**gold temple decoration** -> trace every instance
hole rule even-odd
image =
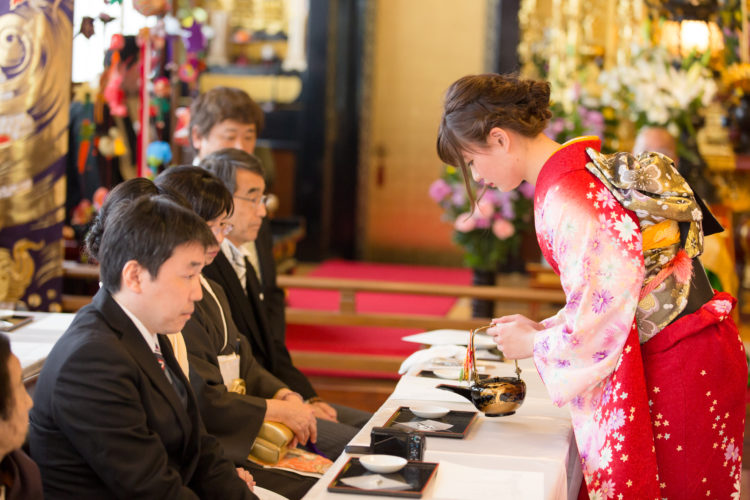
[[[0,15],[0,31],[8,33],[5,50],[0,58],[0,66],[3,70],[0,86],[0,135],[7,136],[0,144],[0,230],[3,234],[3,245],[0,249],[0,301],[4,307],[24,306],[59,310],[59,289],[62,270],[63,247],[61,229],[65,213],[65,195],[64,158],[68,148],[68,118],[73,29],[71,16],[73,0],[34,2],[11,2],[10,12],[5,7]],[[23,298],[26,304],[17,304]]]
[[[604,69],[630,62],[630,47],[643,36],[641,26],[646,14],[643,0],[606,0],[602,2],[584,2],[580,0],[523,0],[519,12],[519,21],[522,34],[518,49],[522,64],[522,72],[529,77],[539,77],[534,62],[534,56],[549,64],[549,80],[566,82],[577,71],[596,57],[604,57]]]
[[[207,10],[223,10],[231,12],[230,24],[234,27],[242,27],[254,31],[264,30],[270,34],[287,31],[287,21],[286,2],[282,0],[206,0],[202,3]]]
[[[14,303],[22,298],[33,277],[35,269],[34,261],[29,252],[39,250],[43,247],[43,243],[39,242],[33,242],[25,238],[16,241],[13,247],[12,254],[8,249],[0,247],[0,303]]]
[[[607,0],[600,2],[585,2],[581,0],[523,0],[519,12],[521,38],[518,49],[524,76],[535,78],[544,78],[551,82],[551,100],[562,105],[566,114],[571,114],[578,105],[579,85],[589,96],[598,97],[602,91],[598,81],[601,70],[629,64],[631,60],[631,47],[640,41],[643,34],[641,27],[646,13],[643,0]],[[615,144],[621,147],[632,143],[628,128],[616,133],[621,140]],[[546,74],[540,74],[540,65],[546,65]]]
[[[748,17],[748,0],[741,0],[742,27],[740,41],[740,58],[742,62],[750,62],[750,29]]]

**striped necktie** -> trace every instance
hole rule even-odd
[[[166,372],[166,362],[158,344],[157,344],[154,351],[153,351],[162,370]]]
[[[247,273],[247,267],[248,263],[246,259],[241,252],[232,250],[232,254],[234,267],[239,280],[242,287],[247,295],[246,279]]]
[[[153,352],[156,358],[158,363],[162,370],[165,374],[170,382],[172,384],[172,379],[168,369],[166,363],[165,359],[161,351],[159,344],[157,343]]]
[[[167,365],[158,343],[157,343],[153,352],[159,365],[170,383],[175,390],[179,398],[183,408],[187,408],[188,402],[188,397],[186,389],[182,382],[180,381],[179,376],[174,373]]]

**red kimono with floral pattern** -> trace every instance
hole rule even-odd
[[[536,334],[534,349],[535,364],[555,404],[569,406],[590,499],[647,499],[738,498],[744,423],[744,400],[747,371],[744,350],[730,313],[735,301],[727,293],[720,293],[696,312],[675,321],[641,346],[635,316],[645,275],[638,217],[621,206],[606,187],[584,167],[589,160],[585,148],[600,149],[597,138],[579,138],[564,145],[547,160],[537,180],[535,199],[535,220],[538,240],[544,256],[559,275],[568,303],[557,315],[542,322],[546,328]]]

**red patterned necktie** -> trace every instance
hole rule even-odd
[[[158,364],[159,364],[162,370],[166,373],[166,364],[165,359],[161,351],[159,346],[158,343],[155,347],[154,354],[156,356]]]

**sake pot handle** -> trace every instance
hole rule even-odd
[[[488,324],[472,330],[471,329],[468,348],[468,355],[470,356],[469,369],[469,380],[473,383],[478,383],[478,374],[476,369],[475,352],[476,352],[474,340],[477,332],[485,331],[495,325],[493,324]],[[522,371],[519,366],[517,360],[514,360],[516,369],[515,371],[518,379],[520,380]]]

